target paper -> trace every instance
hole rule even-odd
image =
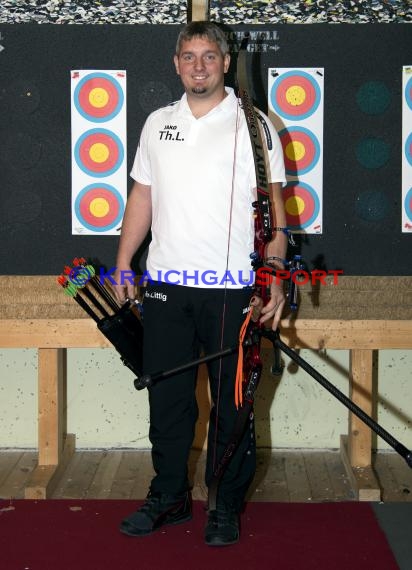
[[[289,182],[283,190],[283,198],[285,206],[287,225],[292,231],[303,230],[312,226],[319,226],[320,231],[319,217],[320,215],[320,200],[315,190],[307,184],[302,182]]]
[[[310,233],[322,233],[323,156],[323,129],[324,69],[269,68],[268,73],[268,103],[269,115],[278,132],[283,149],[286,174],[288,183],[285,189],[286,205],[288,224],[295,232]]]
[[[403,76],[402,80],[403,88],[402,117],[402,209],[402,232],[412,232],[412,66],[407,66],[402,69]]]
[[[86,70],[71,72],[72,118],[72,231],[74,235],[97,234],[117,234],[123,216],[127,193],[126,150],[126,73],[122,71],[107,71]]]
[[[75,209],[77,218],[81,221],[86,228],[95,232],[106,232],[118,226],[121,222],[124,211],[124,200],[118,191],[111,185],[103,184],[92,184],[81,190],[77,196],[75,203]]]

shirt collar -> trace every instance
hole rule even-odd
[[[208,117],[218,112],[229,112],[233,107],[233,103],[237,101],[233,88],[225,86],[225,90],[227,95],[221,102],[202,118]],[[185,92],[178,103],[179,107],[179,113],[188,116],[193,117],[193,116],[187,101],[187,96]]]

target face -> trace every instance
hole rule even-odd
[[[111,75],[97,72],[89,74],[82,79],[77,86],[74,93],[74,104],[78,112],[86,119],[93,122],[104,122],[113,119],[120,111],[123,105],[124,99],[123,92],[118,82]]]
[[[107,184],[100,184],[96,183],[85,187],[78,195],[75,202],[75,213],[80,222],[87,228],[94,231],[101,232],[110,230],[117,226],[121,221],[124,213],[124,202],[122,196],[114,187]]]
[[[405,203],[404,201],[406,215],[412,223],[412,188],[410,188],[405,197]]]
[[[314,168],[318,161],[320,156],[320,145],[318,139],[309,129],[301,127],[290,127],[279,132],[280,139],[282,144],[284,155],[286,173],[290,175],[305,174]]]
[[[276,112],[280,115],[288,119],[296,121],[305,119],[314,113],[320,104],[321,98],[321,93],[319,85],[313,77],[307,72],[300,70],[286,72],[274,81],[271,91],[271,102]]]
[[[87,174],[96,177],[105,177],[110,175],[117,171],[123,161],[124,155],[124,149],[119,137],[112,132],[104,129],[92,129],[84,133],[78,140],[75,146],[74,152],[76,161],[80,169]]]
[[[411,110],[412,110],[412,77],[411,77],[406,84],[405,91],[405,98],[408,105]]]
[[[412,167],[412,133],[407,137],[405,145],[405,155],[407,160]]]
[[[293,181],[287,184],[283,191],[283,197],[285,206],[287,225],[292,230],[298,230],[308,228],[316,219],[320,210],[320,203],[319,198],[313,188],[306,183]]]

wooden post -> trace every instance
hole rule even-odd
[[[373,408],[372,397],[372,350],[357,350],[355,349],[350,351],[350,368],[351,388],[350,399],[371,417]],[[363,422],[354,414],[350,414],[349,419],[349,446],[348,451],[351,465],[355,467],[366,467],[371,465],[371,457],[372,435],[371,429],[365,426]]]
[[[38,465],[33,472],[28,485],[25,490],[25,498],[38,499],[45,499],[51,494],[61,474],[74,452],[75,442],[74,435],[67,435],[66,408],[66,348],[38,348],[38,357]]]
[[[379,501],[381,497],[381,489],[373,471],[371,463],[372,441],[372,430],[354,414],[350,412],[349,421],[348,438],[341,438],[341,448],[342,458],[351,481],[359,500],[372,501]],[[368,415],[372,417],[373,404],[372,400],[373,390],[372,382],[373,378],[372,369],[373,351],[368,349],[351,349],[350,354],[350,399]]]
[[[64,372],[66,356],[66,351],[63,349],[48,349],[40,348],[38,351],[38,431],[39,465],[57,465],[63,450],[63,438],[66,430],[64,408]]]

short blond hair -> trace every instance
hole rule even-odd
[[[183,41],[189,41],[196,37],[206,37],[208,40],[217,44],[224,58],[229,52],[229,47],[224,32],[214,23],[207,21],[194,21],[187,24],[180,32],[177,40],[176,49],[176,54],[179,55]]]

